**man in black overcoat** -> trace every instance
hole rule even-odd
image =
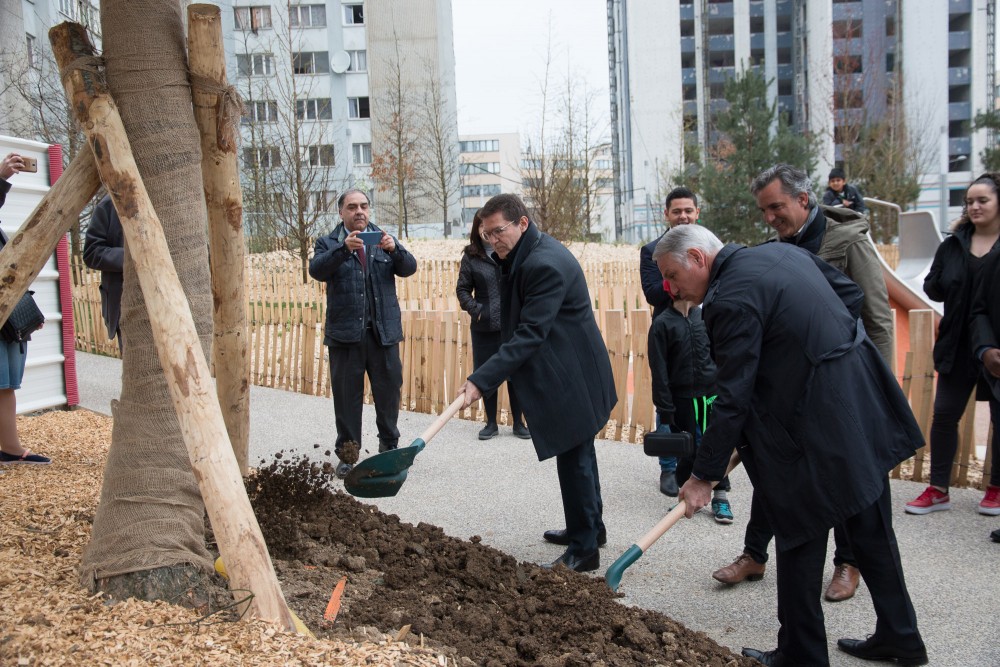
[[[753,248],[723,244],[707,229],[691,225],[669,231],[653,255],[677,297],[701,303],[718,370],[713,419],[697,452],[692,478],[680,490],[690,516],[710,501],[712,482],[723,479],[733,447],[737,448],[774,531],[777,549],[778,645],[774,651],[743,650],[766,665],[829,665],[820,596],[829,529],[843,523],[875,607],[877,621],[874,633],[867,640],[839,639],[838,648],[859,658],[921,665],[928,660],[905,583],[892,523],[888,472],[924,444],[922,436],[895,378],[866,333],[859,317],[862,291],[845,276],[806,251],[788,244],[767,244]]]
[[[494,256],[501,267],[501,349],[472,374],[458,392],[466,397],[465,406],[494,391],[508,378],[520,398],[539,461],[556,456],[566,529],[546,531],[544,539],[568,547],[552,565],[562,564],[576,571],[590,571],[599,568],[598,546],[606,541],[594,437],[606,423],[617,400],[608,353],[594,317],[584,273],[575,257],[560,242],[541,232],[529,219],[527,209],[517,195],[503,194],[491,198],[482,209],[481,235],[494,247]]]

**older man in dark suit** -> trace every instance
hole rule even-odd
[[[743,651],[766,665],[829,665],[820,594],[829,528],[842,523],[855,552],[860,572],[870,590],[877,617],[875,632],[866,640],[840,639],[838,648],[861,659],[890,660],[909,665],[926,665],[927,655],[906,586],[891,519],[891,500],[887,472],[923,445],[923,438],[897,382],[859,321],[861,290],[842,274],[804,250],[787,244],[767,244],[754,248],[724,246],[708,229],[689,225],[668,232],[653,255],[677,297],[701,303],[719,371],[713,420],[699,446],[691,479],[680,489],[689,516],[709,502],[712,483],[723,478],[732,450],[736,445],[777,539],[778,649]]]
[[[565,530],[545,531],[545,540],[567,546],[565,553],[553,562],[581,572],[599,568],[599,547],[606,539],[594,438],[606,423],[617,400],[608,353],[595,320],[583,271],[575,257],[559,242],[538,230],[522,201],[516,195],[504,194],[491,198],[482,209],[481,235],[492,244],[502,272],[501,309],[501,348],[460,387],[468,406],[482,395],[492,393],[508,378],[520,397],[539,461],[555,456],[566,525]]]

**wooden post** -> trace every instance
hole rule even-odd
[[[911,404],[916,420],[927,443],[929,439],[934,391],[934,375],[932,351],[934,342],[934,312],[930,310],[912,310],[909,317],[911,341],[911,350],[913,354],[912,386]],[[929,451],[926,446],[918,450],[915,457],[913,472],[913,481],[922,481],[925,452]]]
[[[233,589],[251,590],[250,610],[254,616],[280,624],[286,631],[295,631],[294,621],[284,599],[255,516],[250,505],[228,437],[206,360],[200,344],[191,312],[174,266],[163,231],[138,171],[120,115],[102,79],[76,68],[63,77],[71,107],[86,136],[99,172],[117,209],[146,304],[158,355],[165,374],[182,433],[222,556],[229,572]],[[51,29],[49,35],[59,68],[66,68],[77,59],[95,55],[84,27],[78,24],[64,23]]]
[[[213,302],[214,333],[213,356],[217,393],[228,432],[242,476],[248,473],[250,376],[245,287],[244,231],[242,221],[242,196],[237,159],[239,117],[226,120],[221,113],[226,102],[223,95],[202,89],[196,81],[192,88],[195,117],[201,137],[203,182],[208,214],[209,248]],[[205,4],[196,4],[188,6],[188,25],[189,63],[192,74],[214,81],[220,88],[226,88],[227,82],[219,6]]]
[[[6,321],[12,309],[22,297],[55,250],[58,243],[79,217],[79,213],[100,187],[100,179],[90,151],[83,151],[72,161],[67,169],[47,193],[25,222],[0,252],[0,323]]]

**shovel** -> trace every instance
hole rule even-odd
[[[606,570],[605,579],[607,584],[613,591],[617,591],[626,568],[638,560],[650,546],[654,543],[681,518],[683,517],[686,511],[686,501],[682,500],[667,513],[660,521],[625,552]],[[738,453],[733,452],[726,474],[727,476],[740,462]]]
[[[367,498],[375,498],[395,496],[406,479],[408,471],[416,455],[422,451],[426,444],[461,408],[464,401],[464,393],[453,401],[422,434],[409,446],[383,452],[370,457],[358,463],[344,479],[345,490],[353,496]]]

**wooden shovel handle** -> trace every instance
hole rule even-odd
[[[460,394],[435,420],[421,435],[421,438],[425,444],[430,441],[451,418],[460,411],[465,399],[464,394]]]
[[[654,543],[681,518],[683,517],[686,511],[686,501],[682,500],[667,513],[655,526],[636,542],[636,545],[644,552]],[[731,457],[729,465],[727,469],[726,475],[730,474],[740,462],[739,455],[735,450]],[[719,483],[714,482],[713,488]]]

